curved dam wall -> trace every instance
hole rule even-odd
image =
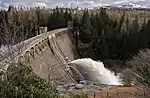
[[[52,80],[56,83],[58,84],[61,83],[69,82],[71,83],[76,81],[71,77],[72,73],[68,70],[67,69],[67,65],[65,59],[67,57],[70,59],[68,60],[73,60],[75,59],[74,48],[75,47],[71,40],[71,32],[69,32],[67,28],[62,28],[64,29],[59,29],[41,34],[29,39],[24,42],[24,45],[22,53],[19,55],[18,60],[20,62],[24,62],[25,64],[29,63],[32,67],[36,74],[48,80]]]

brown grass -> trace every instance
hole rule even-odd
[[[108,89],[110,90],[105,90],[101,92],[97,93],[90,93],[89,96],[91,98],[150,98],[149,94],[150,96],[150,94],[145,91],[141,89],[141,90],[135,87],[115,87],[117,88]]]

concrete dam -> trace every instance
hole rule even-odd
[[[91,59],[77,59],[79,58],[78,53],[76,47],[76,41],[74,37],[73,39],[73,33],[70,29],[66,28],[61,28],[63,29],[58,29],[51,31],[47,32],[47,30],[40,30],[40,35],[38,35],[22,42],[13,46],[13,56],[15,60],[15,61],[31,66],[35,73],[39,76],[49,81],[53,81],[56,85],[70,83],[78,83],[83,80],[91,81],[94,82],[98,81],[103,84],[116,85],[121,85],[120,80],[121,79],[114,75],[111,71],[104,67],[104,64],[101,62],[97,62]]]
[[[55,83],[59,82],[60,83],[71,82],[75,82],[73,76],[72,78],[71,72],[67,71],[67,66],[65,58],[68,57],[68,59],[73,60],[75,59],[74,49],[74,45],[71,40],[70,32],[66,29],[61,29],[53,31],[49,32],[46,32],[50,34],[49,36],[47,35],[44,37],[42,37],[42,40],[36,44],[30,49],[29,53],[27,51],[27,55],[26,53],[25,56],[26,58],[30,52],[30,54],[33,56],[29,59],[26,60],[32,60],[30,61],[33,69],[39,76],[43,77],[48,80],[51,79],[55,81]]]
[[[28,39],[20,43],[13,46],[11,50],[13,54],[14,55],[11,55],[16,62],[18,62],[22,63],[26,65],[30,65],[36,74],[41,77],[47,80],[53,80],[56,84],[69,83],[75,83],[76,81],[75,74],[69,69],[67,64],[68,60],[73,60],[78,57],[77,56],[76,49],[75,50],[74,40],[72,36],[72,32],[67,28],[61,28],[63,29],[58,29],[51,31],[47,32],[47,30],[40,30],[40,34],[34,37]],[[1,69],[6,69],[9,67],[5,63],[9,57],[6,57],[8,58],[0,62],[0,65],[4,64],[6,66],[1,67]]]

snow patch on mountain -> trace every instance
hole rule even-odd
[[[60,0],[1,0],[0,3],[0,9],[7,9],[9,5],[11,5],[17,7],[35,7],[37,6],[51,8],[55,8],[56,6],[63,7],[71,7],[76,8],[74,7],[85,8],[91,8],[100,7],[111,6],[115,7],[132,8],[150,8],[150,0],[62,0],[64,1]]]
[[[150,8],[147,6],[137,4],[129,3],[128,4],[124,4],[120,6],[117,7],[128,8]]]

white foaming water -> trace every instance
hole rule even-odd
[[[77,68],[84,77],[87,78],[86,80],[92,81],[95,82],[100,82],[101,84],[116,85],[122,85],[121,78],[120,80],[119,76],[115,76],[114,72],[111,71],[104,67],[104,66],[103,62],[98,62],[93,60],[89,58],[84,58],[82,59],[78,59],[70,62],[71,64],[75,64]],[[86,74],[86,77],[85,76]]]
[[[8,49],[8,45],[1,45],[0,48],[0,52],[6,52]]]

